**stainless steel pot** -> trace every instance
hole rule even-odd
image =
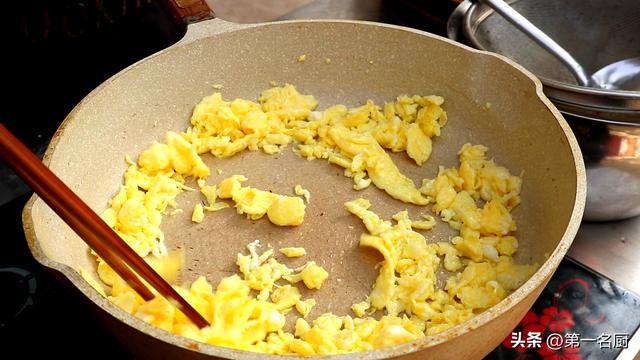
[[[595,89],[578,86],[570,72],[552,56],[488,7],[465,0],[456,9],[449,19],[447,29],[449,38],[475,47],[504,55],[516,61],[538,76],[543,84],[545,93],[561,111],[574,131],[581,148],[587,169],[588,192],[584,219],[598,221],[616,220],[640,215],[640,144],[636,145],[640,131],[640,92]],[[516,0],[509,3],[566,48],[592,71],[607,63],[640,54],[640,7],[632,0],[590,0],[586,1],[566,0]],[[623,29],[637,29],[634,31],[623,31]]]

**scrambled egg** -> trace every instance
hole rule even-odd
[[[305,265],[300,273],[295,275],[288,275],[284,277],[292,283],[296,283],[302,280],[306,286],[310,289],[320,289],[323,283],[328,277],[328,272],[321,267],[317,265],[313,260]]]
[[[306,251],[304,248],[300,247],[288,247],[286,248],[282,248],[278,251],[284,255],[290,258],[293,257],[301,257],[306,255]]]
[[[205,185],[210,171],[199,156],[207,152],[218,158],[231,156],[246,149],[274,155],[294,141],[296,154],[307,159],[323,159],[344,169],[345,176],[352,178],[355,191],[374,185],[399,201],[420,205],[432,204],[432,211],[460,234],[450,241],[430,242],[418,230],[430,230],[438,223],[431,214],[412,220],[406,210],[396,213],[390,221],[379,218],[365,198],[344,203],[346,210],[361,219],[367,231],[360,237],[360,245],[374,248],[382,255],[378,276],[368,297],[350,307],[355,316],[325,313],[307,322],[316,300],[303,298],[296,284],[303,283],[308,289],[320,289],[330,274],[313,260],[294,270],[275,259],[271,248],[258,255],[259,241],[248,244],[248,254],[237,254],[238,275],[226,276],[215,288],[202,276],[188,287],[175,287],[212,325],[200,330],[162,296],[145,302],[98,257],[97,272],[105,288],[82,268],[80,273],[99,291],[124,310],[160,328],[201,342],[258,352],[305,355],[341,353],[366,350],[402,343],[446,330],[496,304],[530,277],[538,265],[515,265],[512,256],[517,252],[516,224],[510,213],[520,202],[522,179],[487,158],[485,146],[465,144],[459,152],[459,167],[441,168],[435,179],[425,179],[419,188],[399,170],[385,151],[404,152],[420,166],[430,158],[433,137],[439,136],[448,119],[440,96],[401,96],[381,107],[370,101],[359,107],[332,106],[321,112],[315,110],[318,104],[313,96],[300,94],[292,85],[272,86],[256,102],[240,99],[225,102],[219,92],[205,98],[194,108],[190,127],[181,133],[168,132],[164,143],[155,142],[133,162],[127,157],[129,165],[119,192],[109,201],[109,208],[100,216],[167,281],[174,282],[184,262],[184,253],[167,251],[160,226],[163,215],[179,213],[176,198],[182,191],[196,191],[185,184],[187,178],[194,178],[205,201],[195,206],[190,219],[202,223],[205,211],[214,212],[230,206],[220,199],[232,199],[238,213],[255,220],[265,215],[275,225],[292,226],[303,224],[305,212],[304,200],[241,185],[248,178],[236,174],[215,185]],[[285,332],[286,314],[294,308],[298,314],[294,333]],[[279,252],[289,258],[307,255],[303,247],[280,248]],[[443,288],[438,288],[436,275],[441,267],[450,272]],[[296,184],[294,192],[309,202],[310,192]],[[377,311],[385,312],[378,320],[370,316]]]
[[[306,189],[304,189],[301,185],[297,184],[299,185],[295,185],[294,190],[295,194],[304,197],[306,202],[309,203],[311,196],[310,192]]]
[[[428,159],[432,150],[432,137],[440,135],[441,128],[447,123],[447,114],[440,106],[445,101],[439,96],[400,96],[394,103],[387,103],[381,108],[371,101],[360,107],[348,109],[343,105],[335,105],[321,112],[311,112],[307,121],[299,123],[298,128],[292,129],[291,134],[300,144],[295,151],[300,155],[308,159],[321,158],[345,168],[345,175],[353,178],[355,191],[364,189],[372,183],[398,200],[425,206],[428,200],[420,193],[411,180],[402,174],[384,149],[388,149],[394,152],[405,151],[419,166]]]
[[[436,178],[424,181],[420,191],[435,203],[432,209],[453,228],[460,230],[460,236],[455,237],[452,242],[456,250],[474,261],[488,260],[498,261],[500,255],[512,256],[517,248],[517,239],[509,234],[517,228],[509,212],[520,203],[521,177],[512,175],[506,168],[497,165],[491,160],[487,160],[486,155],[487,148],[480,145],[465,144],[459,152],[460,168],[441,168]],[[481,209],[475,203],[479,200],[485,201],[484,205]]]
[[[401,211],[392,217],[396,224],[381,219],[369,209],[371,205],[366,199],[358,199],[344,204],[347,210],[361,219],[368,232],[360,237],[360,246],[372,247],[381,253],[384,259],[380,266],[380,272],[372,291],[365,301],[353,305],[352,309],[356,316],[364,316],[368,310],[385,310],[391,317],[405,314],[423,334],[431,335],[440,332],[465,321],[475,314],[496,304],[507,296],[507,291],[516,289],[533,274],[538,265],[515,265],[511,257],[505,254],[490,261],[475,262],[464,252],[447,242],[428,243],[422,235],[412,230],[413,225],[406,211]],[[444,268],[450,271],[458,271],[464,268],[462,273],[449,277],[444,289],[438,289],[436,274],[441,262],[441,257],[444,257]]]
[[[269,220],[274,224],[281,226],[294,226],[302,224],[304,218],[306,206],[301,198],[285,196],[249,187],[242,187],[241,183],[249,179],[241,175],[235,175],[224,180],[219,184],[219,188],[217,194],[220,198],[231,198],[236,204],[236,209],[239,214],[246,214],[247,218],[255,220],[260,218],[267,214]]]
[[[188,288],[176,287],[177,291],[211,322],[211,326],[200,330],[163,297],[157,297],[147,303],[140,297],[104,263],[100,261],[99,274],[103,282],[111,288],[109,299],[130,313],[165,330],[200,341],[247,350],[283,353],[289,352],[288,342],[293,341],[293,335],[282,331],[285,324],[285,314],[295,308],[302,317],[307,317],[315,304],[315,299],[302,299],[299,289],[289,284],[279,285],[275,282],[282,280],[292,283],[302,280],[309,288],[319,288],[327,276],[326,271],[311,261],[300,269],[291,269],[272,258],[273,248],[261,254],[256,253],[260,242],[256,241],[248,245],[249,254],[237,254],[237,265],[242,276],[234,275],[222,279],[215,291],[204,277],[200,277]],[[154,269],[169,281],[174,281],[182,264],[184,256],[180,253],[170,253],[162,262],[150,257],[146,259]],[[104,289],[94,280],[92,284],[105,294]],[[259,292],[255,297],[249,294],[253,289]],[[83,275],[90,281],[91,277],[86,275],[83,269]]]
[[[202,205],[203,204],[196,204],[194,207],[192,214],[192,218],[191,218],[194,223],[201,223],[204,219],[204,209]]]
[[[214,212],[229,207],[228,203],[222,202],[216,202],[217,198],[225,199],[230,198],[236,203],[236,209],[239,214],[246,214],[247,218],[255,220],[261,218],[266,214],[271,222],[280,226],[292,226],[299,225],[303,222],[305,213],[305,205],[301,198],[280,195],[248,187],[242,187],[241,183],[249,179],[241,175],[235,175],[224,180],[218,185],[207,185],[201,184],[200,190],[209,205],[204,206],[199,203],[194,206],[192,217],[192,221],[196,223],[201,223],[204,219],[204,210]],[[310,197],[309,191],[304,190],[303,195]]]

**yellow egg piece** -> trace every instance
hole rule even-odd
[[[303,223],[305,214],[305,206],[303,200],[297,197],[291,197],[281,196],[269,206],[267,213],[269,220],[276,225],[283,226],[295,226]]]
[[[311,192],[310,194],[309,190],[303,188],[300,184],[296,185],[295,184],[294,191],[296,195],[303,196],[306,202],[309,203],[311,196]]]
[[[323,283],[329,276],[328,272],[321,267],[315,264],[315,262],[310,262],[304,268],[301,273],[302,280],[306,286],[310,289],[320,289]]]
[[[301,257],[306,255],[306,251],[305,248],[299,247],[285,247],[287,248],[283,248],[279,249],[279,252],[286,256],[290,258],[295,257]]]
[[[191,219],[193,223],[201,223],[204,219],[204,212],[203,205],[199,203],[194,206]]]

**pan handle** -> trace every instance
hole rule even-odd
[[[205,0],[159,0],[160,5],[166,13],[170,16],[173,23],[178,27],[183,27],[189,24],[215,18],[215,14],[211,8],[208,5]]]

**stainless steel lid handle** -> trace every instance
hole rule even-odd
[[[474,0],[484,3],[502,16],[528,36],[538,44],[548,51],[568,67],[580,85],[585,86],[591,86],[590,77],[585,71],[583,67],[563,48],[541,30],[510,6],[502,0]]]

